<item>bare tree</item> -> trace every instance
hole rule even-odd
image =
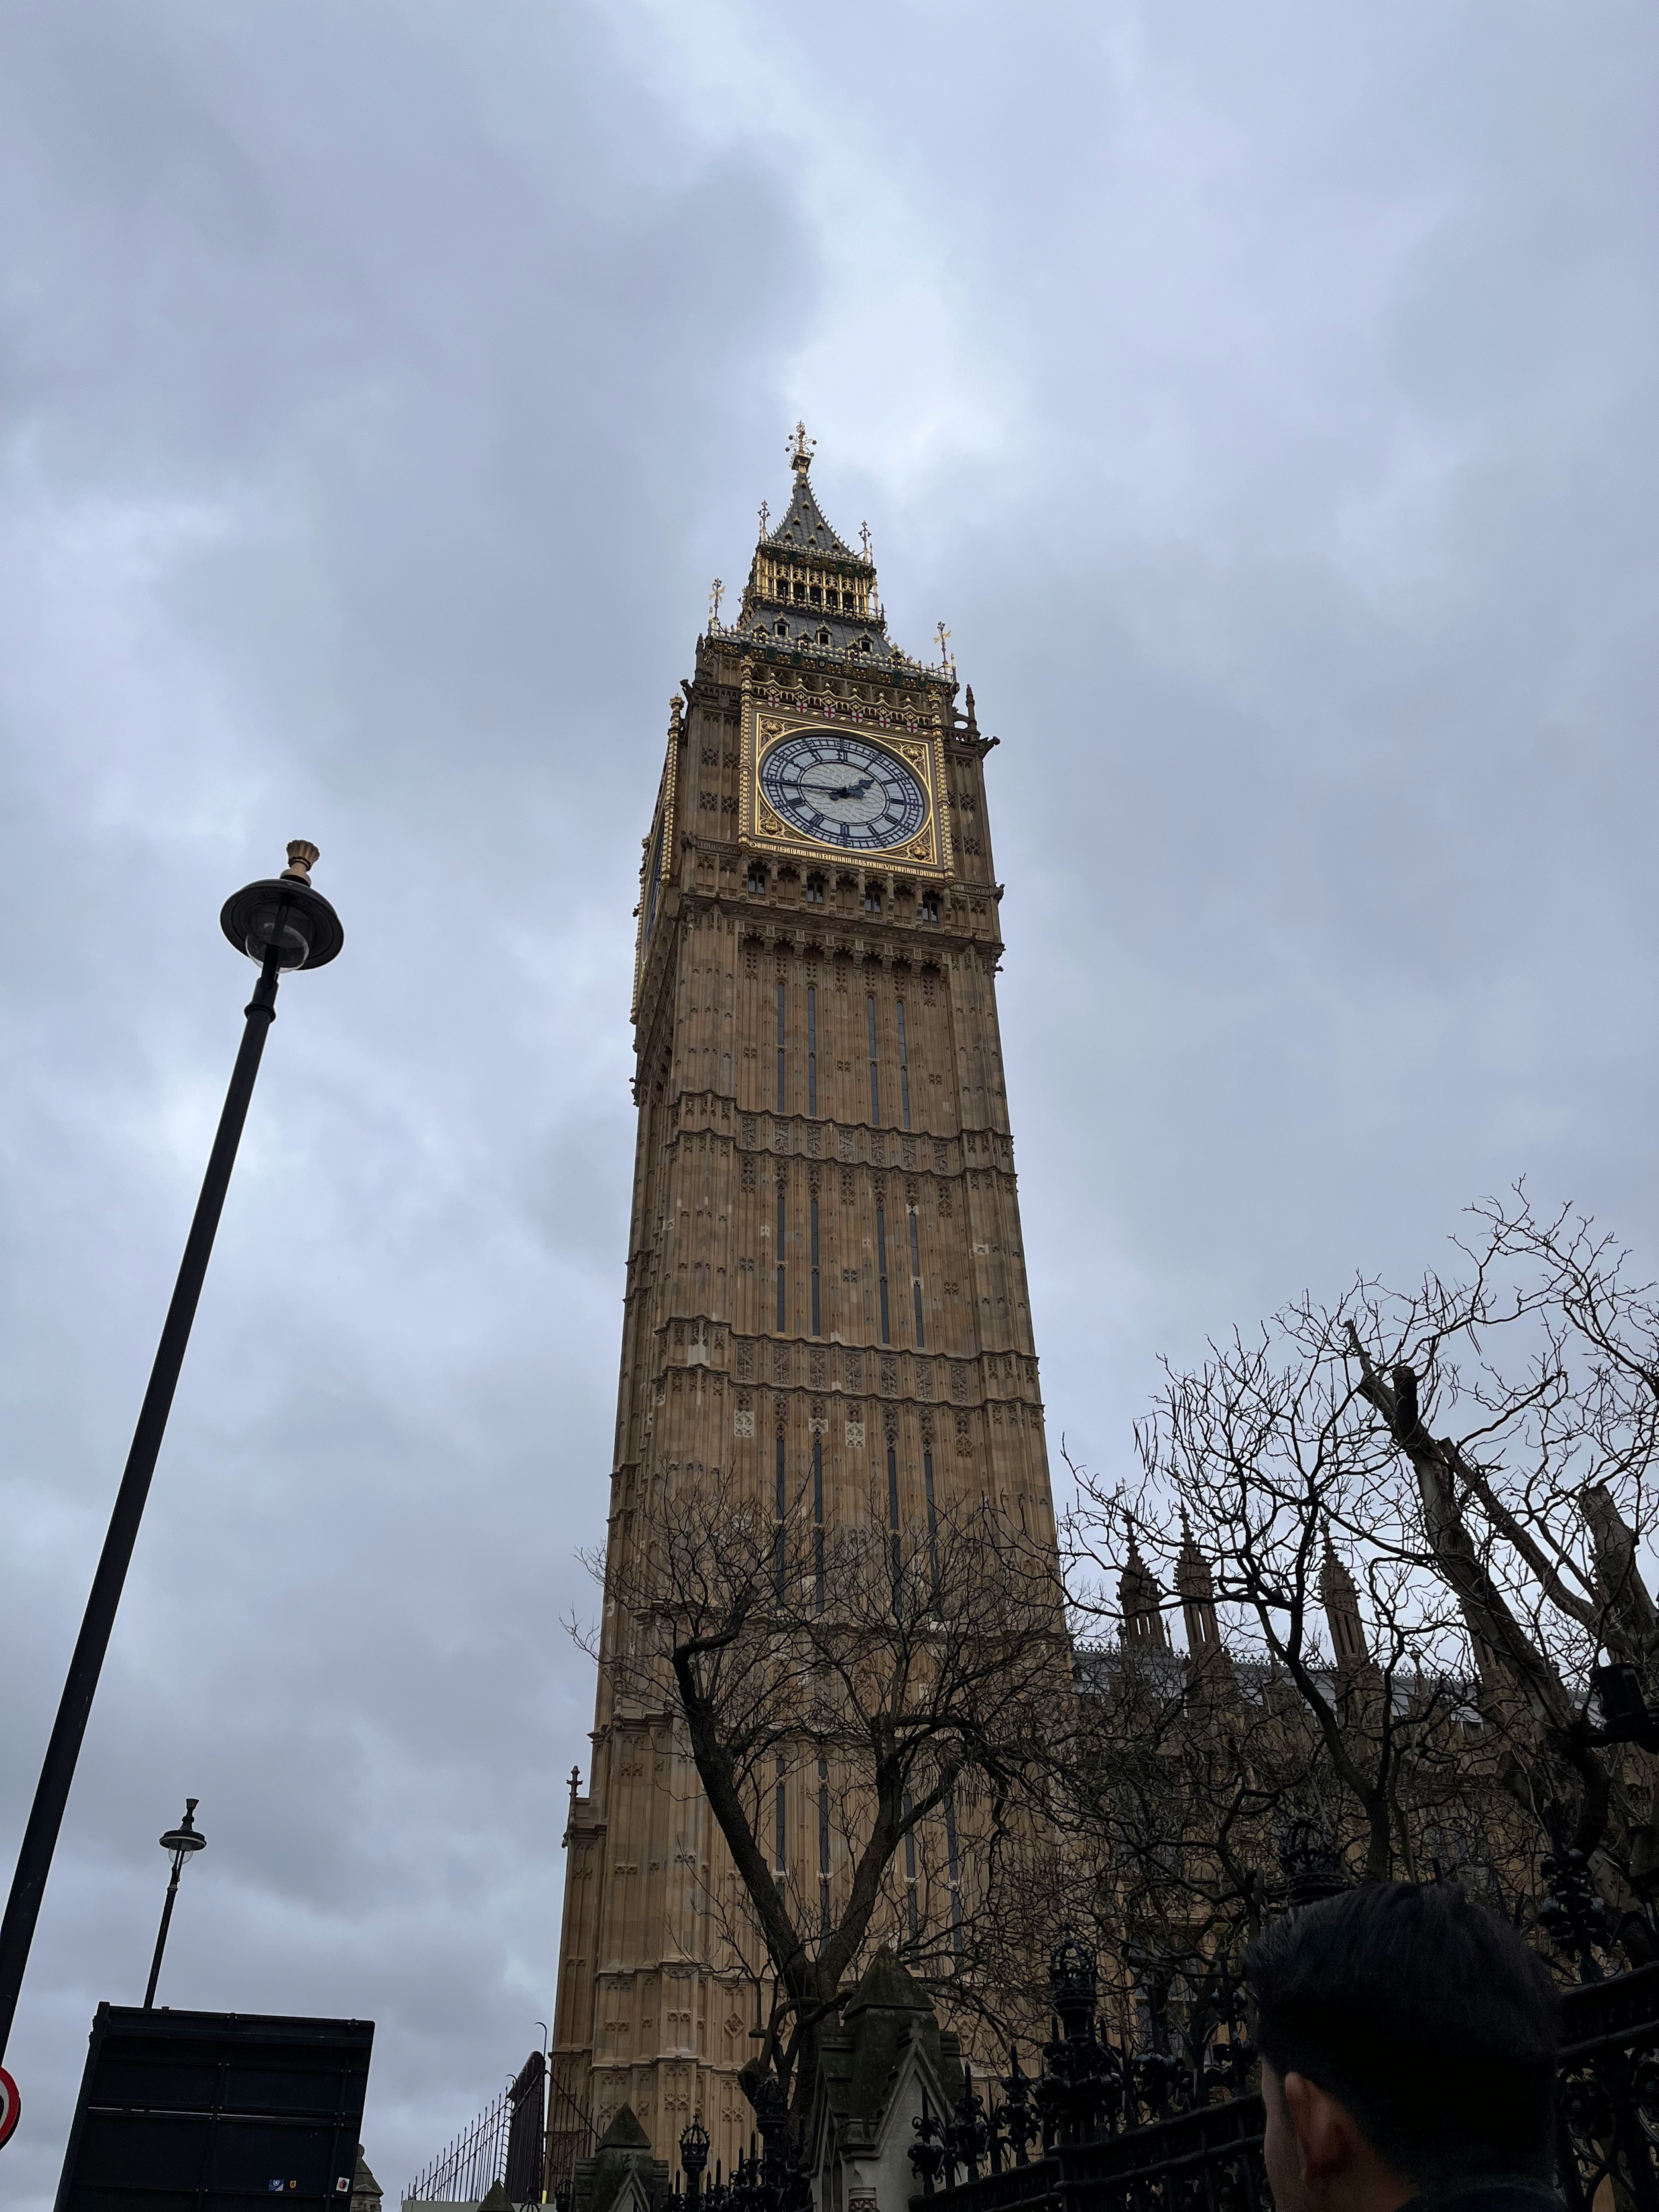
[[[1497,1855],[1533,1852],[1509,1808],[1535,1817],[1555,1847],[1585,1852],[1637,1957],[1649,1949],[1637,1893],[1659,1863],[1646,1759],[1612,1743],[1590,1694],[1590,1668],[1604,1655],[1634,1665],[1651,1694],[1659,1665],[1659,1621],[1637,1562],[1650,1525],[1659,1419],[1659,1301],[1612,1241],[1567,1212],[1541,1219],[1522,1192],[1473,1210],[1456,1267],[1404,1293],[1364,1278],[1333,1305],[1303,1297],[1249,1338],[1234,1336],[1189,1373],[1170,1372],[1156,1413],[1139,1431],[1140,1476],[1115,1485],[1082,1474],[1071,1538],[1085,1609],[1109,1611],[1100,1570],[1127,1557],[1132,1529],[1177,1581],[1184,1547],[1171,1526],[1178,1509],[1214,1574],[1213,1599],[1243,1669],[1292,1697],[1305,1727],[1308,1790],[1334,1792],[1331,1825],[1358,1820],[1365,1877],[1413,1870],[1470,1813],[1506,1832]]]
[[[1659,1297],[1650,1282],[1632,1279],[1624,1250],[1570,1208],[1540,1218],[1522,1190],[1473,1208],[1462,1280],[1429,1274],[1418,1292],[1342,1318],[1351,1361],[1376,1428],[1409,1474],[1427,1559],[1456,1601],[1484,1685],[1487,1712],[1504,1724],[1512,1746],[1514,1785],[1534,1803],[1554,1839],[1590,1858],[1604,1899],[1625,1917],[1626,1948],[1638,1959],[1651,1950],[1632,1884],[1648,1881],[1655,1863],[1652,1784],[1645,1762],[1611,1745],[1590,1692],[1590,1669],[1604,1655],[1635,1666],[1650,1696],[1654,1689],[1656,1619],[1637,1559],[1652,1525],[1656,1455],[1659,1453]]]
[[[1078,1651],[1079,1695],[1074,1736],[1067,1746],[1054,1792],[1075,1844],[1090,1855],[1100,1879],[1086,1903],[1073,1892],[1071,1917],[1097,1953],[1126,1969],[1125,1996],[1159,1967],[1229,1952],[1262,1925],[1267,1899],[1262,1872],[1273,1862],[1273,1817],[1281,1796],[1280,1745],[1259,1735],[1260,1705],[1227,1696],[1225,1681],[1194,1682],[1180,1655],[1163,1644],[1095,1640]]]
[[[811,2094],[817,2028],[845,1996],[877,1942],[887,1942],[921,1978],[950,1991],[957,2005],[996,2012],[1008,1960],[1030,1959],[1018,1931],[1048,1886],[1033,1877],[1052,1852],[1032,1790],[1044,1771],[1045,1746],[1067,1728],[1071,1688],[1063,1600],[1053,1559],[989,1505],[935,1510],[923,1528],[892,1530],[873,1498],[853,1526],[815,1528],[802,1500],[781,1519],[730,1477],[660,1480],[624,1561],[612,1560],[604,1590],[610,1626],[599,1653],[618,1699],[676,1716],[736,1875],[740,1921],[725,1930],[734,1959],[763,1946],[778,1992],[763,2045],[745,2085],[773,2071],[799,2106]],[[818,1865],[782,1850],[773,1821],[784,1773],[803,1777],[817,1805]]]
[[[1081,1470],[1073,1546],[1094,1561],[1135,1526],[1172,1583],[1191,1584],[1195,1562],[1211,1579],[1204,1599],[1187,1602],[1189,1642],[1220,1641],[1203,1620],[1205,1608],[1229,1621],[1231,1694],[1209,1726],[1251,1783],[1255,1801],[1282,1823],[1293,1814],[1342,1828],[1341,1800],[1362,1822],[1364,1877],[1387,1879],[1403,1844],[1402,1784],[1445,1761],[1449,1723],[1469,1694],[1456,1667],[1462,1652],[1455,1609],[1441,1584],[1417,1571],[1386,1474],[1389,1460],[1340,1354],[1321,1343],[1305,1346],[1279,1322],[1249,1341],[1237,1336],[1191,1374],[1170,1376],[1157,1414],[1137,1431],[1142,1472],[1134,1485],[1106,1487]],[[1363,1528],[1366,1606],[1335,1540]]]

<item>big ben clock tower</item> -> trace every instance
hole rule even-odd
[[[912,660],[889,638],[867,540],[855,551],[828,525],[812,489],[809,441],[796,430],[787,511],[760,536],[736,620],[713,613],[672,715],[660,787],[644,849],[634,994],[639,1119],[608,1540],[613,1558],[635,1541],[641,1491],[653,1473],[725,1469],[763,1496],[799,1486],[825,1527],[878,1493],[898,1522],[945,1502],[992,1500],[1045,1543],[1054,1522],[994,988],[1002,945],[983,777],[989,749],[949,666]],[[556,2130],[569,2099],[602,2127],[628,2102],[663,2158],[695,2112],[728,2163],[753,2122],[736,2076],[750,2053],[759,1958],[739,1973],[697,1902],[726,1881],[726,1851],[671,1715],[618,1704],[602,1655],[589,1791],[573,1799],[554,2045]],[[779,1864],[833,1883],[837,1873],[808,1792],[779,1787]]]

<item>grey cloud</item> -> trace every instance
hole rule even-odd
[[[368,2013],[380,2022],[368,2148],[395,2187],[520,2061],[552,2002],[564,1771],[585,1758],[592,1676],[559,1626],[589,1595],[572,1549],[603,1531],[629,1194],[629,909],[672,691],[717,570],[734,591],[795,413],[819,434],[819,489],[839,527],[870,519],[899,636],[919,649],[943,615],[1000,748],[990,768],[1007,933],[1004,1030],[1049,1419],[1095,1460],[1121,1456],[1156,1362],[1303,1286],[1434,1257],[1464,1200],[1526,1170],[1654,1249],[1652,768],[1654,28],[1645,10],[1409,5],[1361,19],[1300,6],[851,6],[833,34],[757,6],[223,8],[76,4],[0,13],[0,789],[7,820],[4,1109],[0,1115],[1,1833],[19,1829],[233,1051],[246,978],[216,933],[220,899],[309,834],[349,931],[339,965],[286,986],[12,2045],[28,2110],[5,2160],[8,2203],[48,2203],[93,2005],[141,1990],[164,1866],[153,1839],[191,1790],[213,1841],[188,1877],[162,1993],[178,2002]]]

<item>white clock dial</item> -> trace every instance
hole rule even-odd
[[[866,738],[836,730],[795,732],[769,748],[760,764],[760,787],[766,801],[787,827],[817,842],[850,851],[881,850],[915,837],[927,819],[927,796],[916,775],[891,753]]]

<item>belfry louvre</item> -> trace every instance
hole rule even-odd
[[[675,699],[641,874],[635,994],[639,1117],[608,1542],[613,1568],[636,1539],[640,1504],[654,1481],[724,1474],[762,1498],[801,1496],[820,1528],[878,1508],[912,1528],[954,1504],[991,1501],[1037,1545],[1053,1548],[1054,1517],[999,1034],[995,980],[1002,945],[984,774],[990,749],[946,655],[924,667],[889,639],[867,542],[856,552],[830,527],[814,495],[807,440],[797,431],[788,508],[760,538],[737,618],[711,614],[690,682]],[[753,2123],[738,2083],[767,1978],[761,1954],[736,1959],[709,1906],[732,1887],[729,1858],[673,1718],[615,1695],[605,1652],[628,1628],[606,1607],[589,1789],[573,1799],[553,2053],[558,2085],[602,2127],[628,2102],[663,2157],[695,2113],[727,2162]],[[776,1784],[779,1864],[828,1896],[846,1871],[806,1764]]]

